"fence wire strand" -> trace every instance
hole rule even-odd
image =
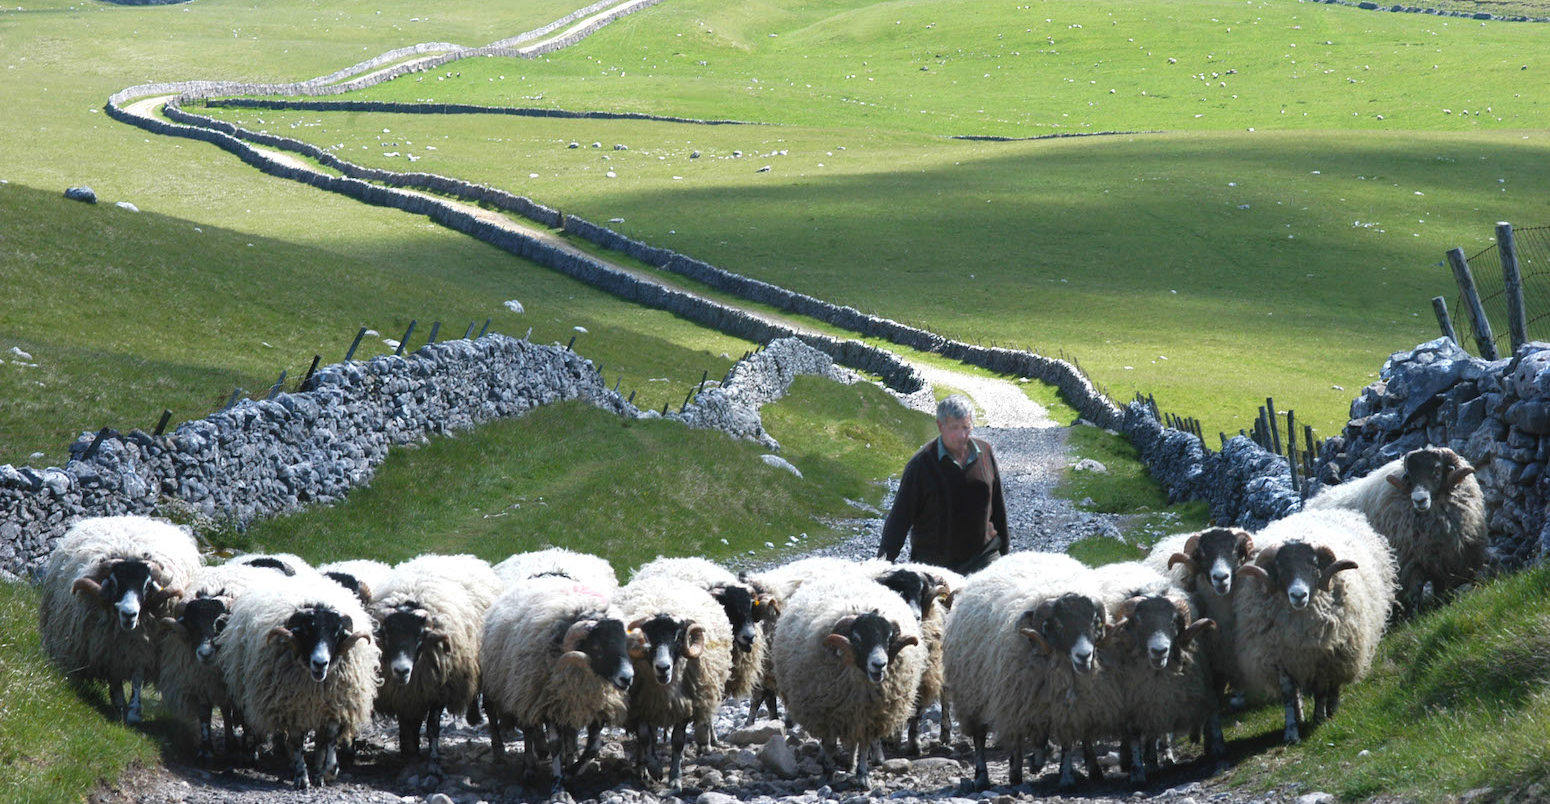
[[[1526,329],[1529,340],[1550,341],[1550,225],[1514,229],[1526,316]],[[1493,340],[1500,355],[1509,355],[1511,351],[1511,336],[1507,327],[1508,313],[1505,284],[1499,244],[1494,244],[1467,258],[1487,320],[1492,322]],[[1455,301],[1455,308],[1469,327],[1459,330],[1460,338],[1472,345],[1475,326],[1470,307],[1460,292]]]

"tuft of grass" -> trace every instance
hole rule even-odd
[[[47,662],[41,650],[37,622],[39,595],[34,587],[17,583],[0,583],[0,800],[34,804],[81,801],[104,782],[111,782],[130,766],[157,763],[159,756],[157,741],[149,735],[124,726],[114,721],[103,684],[71,684]]]
[[[1336,717],[1309,734],[1300,746],[1270,748],[1261,762],[1240,764],[1228,778],[1235,784],[1262,788],[1298,780],[1311,789],[1328,790],[1347,802],[1377,798],[1424,802],[1454,800],[1461,792],[1489,788],[1480,801],[1540,800],[1550,788],[1550,620],[1542,604],[1550,590],[1550,567],[1542,566],[1485,584],[1448,606],[1394,628],[1382,644],[1370,677],[1342,691],[1342,706]],[[1281,732],[1281,711],[1278,705],[1250,714],[1233,731],[1246,741],[1271,740]]]
[[[1085,510],[1121,515],[1121,539],[1105,536],[1090,537],[1074,543],[1067,552],[1091,566],[1141,558],[1147,547],[1163,535],[1203,528],[1209,521],[1209,506],[1201,501],[1170,504],[1165,491],[1147,472],[1135,449],[1124,436],[1093,426],[1073,426],[1067,432],[1072,460],[1093,459],[1104,465],[1106,472],[1068,470],[1055,491],[1057,496],[1072,501]]]

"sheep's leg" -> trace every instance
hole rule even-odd
[[[1289,674],[1282,671],[1279,678],[1285,713],[1284,741],[1289,744],[1295,744],[1300,742],[1299,724],[1302,716],[1301,698],[1296,684]]]
[[[143,671],[135,670],[130,679],[131,695],[125,718],[125,723],[134,724],[142,723],[142,688],[144,681]]]
[[[1131,735],[1124,740],[1123,750],[1128,751],[1129,763],[1129,777],[1131,782],[1136,785],[1144,785],[1146,781],[1146,765],[1143,744],[1147,739],[1140,735]]]
[[[871,751],[871,760],[879,765],[886,760],[883,743],[881,739],[873,741],[870,747]]]
[[[1008,784],[1013,787],[1021,786],[1024,780],[1023,763],[1023,740],[1020,736],[1013,739],[1008,750]]]
[[[337,757],[337,746],[341,729],[340,723],[330,722],[325,727],[317,736],[318,742],[317,750],[321,759],[319,769],[319,787],[329,782],[337,779],[339,767]]]
[[[716,737],[713,725],[709,721],[695,720],[694,727],[695,744],[700,753],[705,753],[709,751],[710,747],[716,743]]]
[[[855,777],[858,784],[862,790],[870,790],[869,763],[869,748],[857,745],[856,750]]]
[[[571,765],[568,773],[572,775],[578,774],[583,767],[598,756],[601,747],[602,727],[599,723],[592,723],[587,726],[587,738],[585,747],[575,763]]]
[[[688,723],[680,722],[673,726],[671,738],[671,750],[669,772],[667,781],[671,787],[676,788],[681,785],[682,757],[687,740]]]
[[[426,731],[428,760],[427,765],[427,774],[438,781],[443,777],[439,744],[443,707],[436,706],[431,708],[426,717]]]
[[[567,729],[559,728],[551,735],[554,743],[551,759],[551,768],[552,780],[551,793],[556,796],[565,791],[566,776],[563,758],[565,753],[563,744],[567,736]]]
[[[907,755],[912,756],[917,756],[921,753],[920,734],[919,736],[920,728],[921,714],[918,709],[909,719],[907,727],[907,734],[905,748]]]
[[[1207,722],[1205,727],[1207,756],[1219,760],[1225,758],[1227,751],[1221,721],[1220,712],[1214,710],[1209,713]]]
[[[974,746],[975,772],[973,787],[975,791],[986,791],[990,786],[986,756],[987,727],[981,724],[973,726],[969,729]]]
[[[1029,770],[1036,776],[1040,774],[1048,759],[1048,739],[1041,735],[1034,742],[1035,748],[1029,753],[1027,758]]]
[[[122,680],[110,678],[107,683],[110,697],[110,702],[115,712],[117,719],[122,722],[126,719],[126,714],[127,710]]]
[[[207,704],[199,704],[197,717],[199,722],[200,746],[196,758],[200,761],[213,761],[214,755],[211,720],[212,722],[212,706]]]
[[[305,737],[296,740],[294,747],[288,734],[280,738],[280,748],[282,753],[290,753],[291,763],[290,767],[294,786],[300,789],[308,789],[310,785],[305,754]]]
[[[940,701],[940,708],[941,718],[939,730],[939,740],[944,745],[951,745],[952,733],[952,723],[950,715],[949,703],[944,691]]]
[[[1082,744],[1084,764],[1086,765],[1088,778],[1092,781],[1098,781],[1102,779],[1103,771],[1099,763],[1096,751],[1092,740],[1083,740]]]
[[[831,778],[835,769],[835,764],[831,751],[831,740],[820,740],[819,746],[820,750],[819,756],[819,760],[823,775],[826,780]]]
[[[418,756],[419,747],[420,724],[418,719],[400,712],[397,717],[398,723],[398,742],[401,755],[406,759]]]
[[[1059,787],[1063,789],[1073,787],[1075,783],[1075,775],[1074,768],[1077,754],[1072,745],[1062,743],[1061,748]]]
[[[1325,698],[1326,704],[1325,716],[1332,719],[1337,711],[1340,701],[1340,690],[1338,684],[1330,687],[1326,692]]]
[[[504,743],[502,738],[500,721],[498,713],[487,699],[485,705],[487,718],[489,722],[489,727],[493,764],[499,765],[504,763]]]
[[[1154,772],[1160,770],[1160,746],[1163,738],[1156,738],[1149,736],[1143,738],[1143,757],[1146,770]]]
[[[642,723],[637,726],[636,759],[637,771],[642,783],[649,785],[662,776],[660,762],[655,755],[656,728],[648,724]]]
[[[469,726],[476,726],[480,725],[482,721],[481,712],[481,695],[476,694],[473,700],[470,701],[465,713],[465,719]]]
[[[224,737],[223,750],[225,754],[230,755],[236,751],[235,718],[231,706],[222,706],[221,711]]]

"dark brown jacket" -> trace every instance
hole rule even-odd
[[[972,439],[980,454],[966,469],[959,468],[950,456],[938,458],[938,439],[934,439],[921,448],[906,465],[895,501],[885,522],[879,554],[893,561],[902,549],[906,533],[910,536],[910,560],[960,571],[980,567],[996,554],[1005,555],[1010,548],[1002,488],[995,457],[989,444],[979,439]],[[993,539],[989,525],[993,525],[999,537]]]

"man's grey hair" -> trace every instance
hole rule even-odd
[[[972,402],[967,397],[960,394],[953,394],[943,399],[938,403],[936,411],[936,421],[941,422],[951,419],[957,419],[966,420],[972,423],[974,418],[974,410]]]

